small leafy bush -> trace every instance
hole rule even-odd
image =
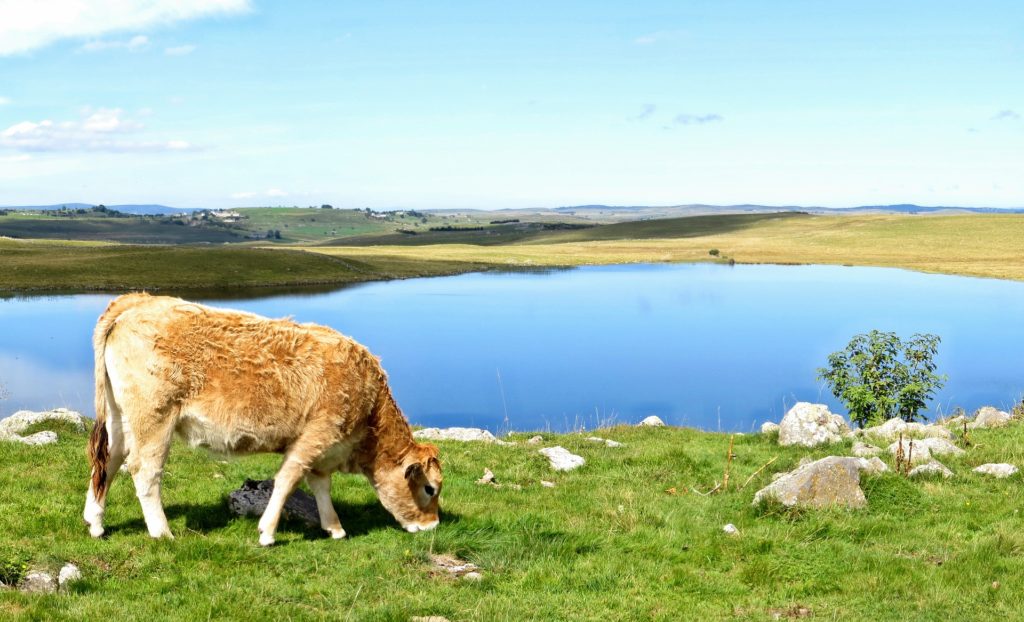
[[[715,248],[713,248],[709,250],[709,255],[714,256],[718,256],[720,253],[719,249]]]
[[[937,390],[944,386],[947,376],[935,374],[936,365],[934,359],[940,339],[936,334],[915,334],[904,343],[895,333],[874,330],[869,333],[854,336],[845,350],[832,353],[828,358],[828,366],[818,369],[818,377],[826,383],[833,394],[847,406],[851,420],[862,427],[898,416],[908,422],[921,418],[920,412]]]

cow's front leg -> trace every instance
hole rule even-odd
[[[330,492],[331,486],[331,475],[318,473],[315,469],[306,475],[306,481],[314,495],[316,502],[322,528],[329,533],[332,538],[337,539],[345,538],[346,534],[340,523],[339,518],[333,505]]]

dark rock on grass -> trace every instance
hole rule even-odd
[[[242,486],[229,494],[228,502],[230,510],[239,516],[260,518],[265,510],[274,487],[274,480],[255,481],[247,479]],[[298,519],[313,527],[320,527],[319,515],[315,500],[308,494],[300,490],[295,490],[288,498],[284,507],[283,514],[286,519]]]

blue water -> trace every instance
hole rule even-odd
[[[326,324],[358,339],[383,359],[400,405],[412,422],[424,425],[462,425],[501,429],[571,429],[611,422],[631,423],[654,413],[671,424],[747,432],[767,419],[777,421],[795,401],[825,402],[836,412],[846,412],[816,380],[816,368],[857,333],[878,329],[900,333],[928,332],[940,335],[939,368],[950,380],[931,405],[929,414],[990,404],[1007,409],[1024,394],[1024,283],[915,273],[902,270],[821,266],[729,266],[696,264],[593,267],[540,274],[480,274],[368,284],[328,293],[207,302],[273,316]],[[0,403],[0,417],[21,408],[72,407],[92,416],[91,328],[112,295],[78,295],[0,300],[0,382],[10,395]]]

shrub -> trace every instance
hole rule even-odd
[[[941,338],[930,334],[916,334],[904,343],[895,333],[874,330],[869,333],[854,336],[845,350],[829,354],[827,367],[818,369],[818,377],[826,383],[833,394],[847,406],[851,420],[861,426],[886,420],[897,416],[908,422],[920,419],[920,412],[937,390],[943,386],[947,378],[936,374],[934,359]]]
[[[709,255],[714,256],[719,256],[720,252],[718,248],[713,248],[709,250]]]

